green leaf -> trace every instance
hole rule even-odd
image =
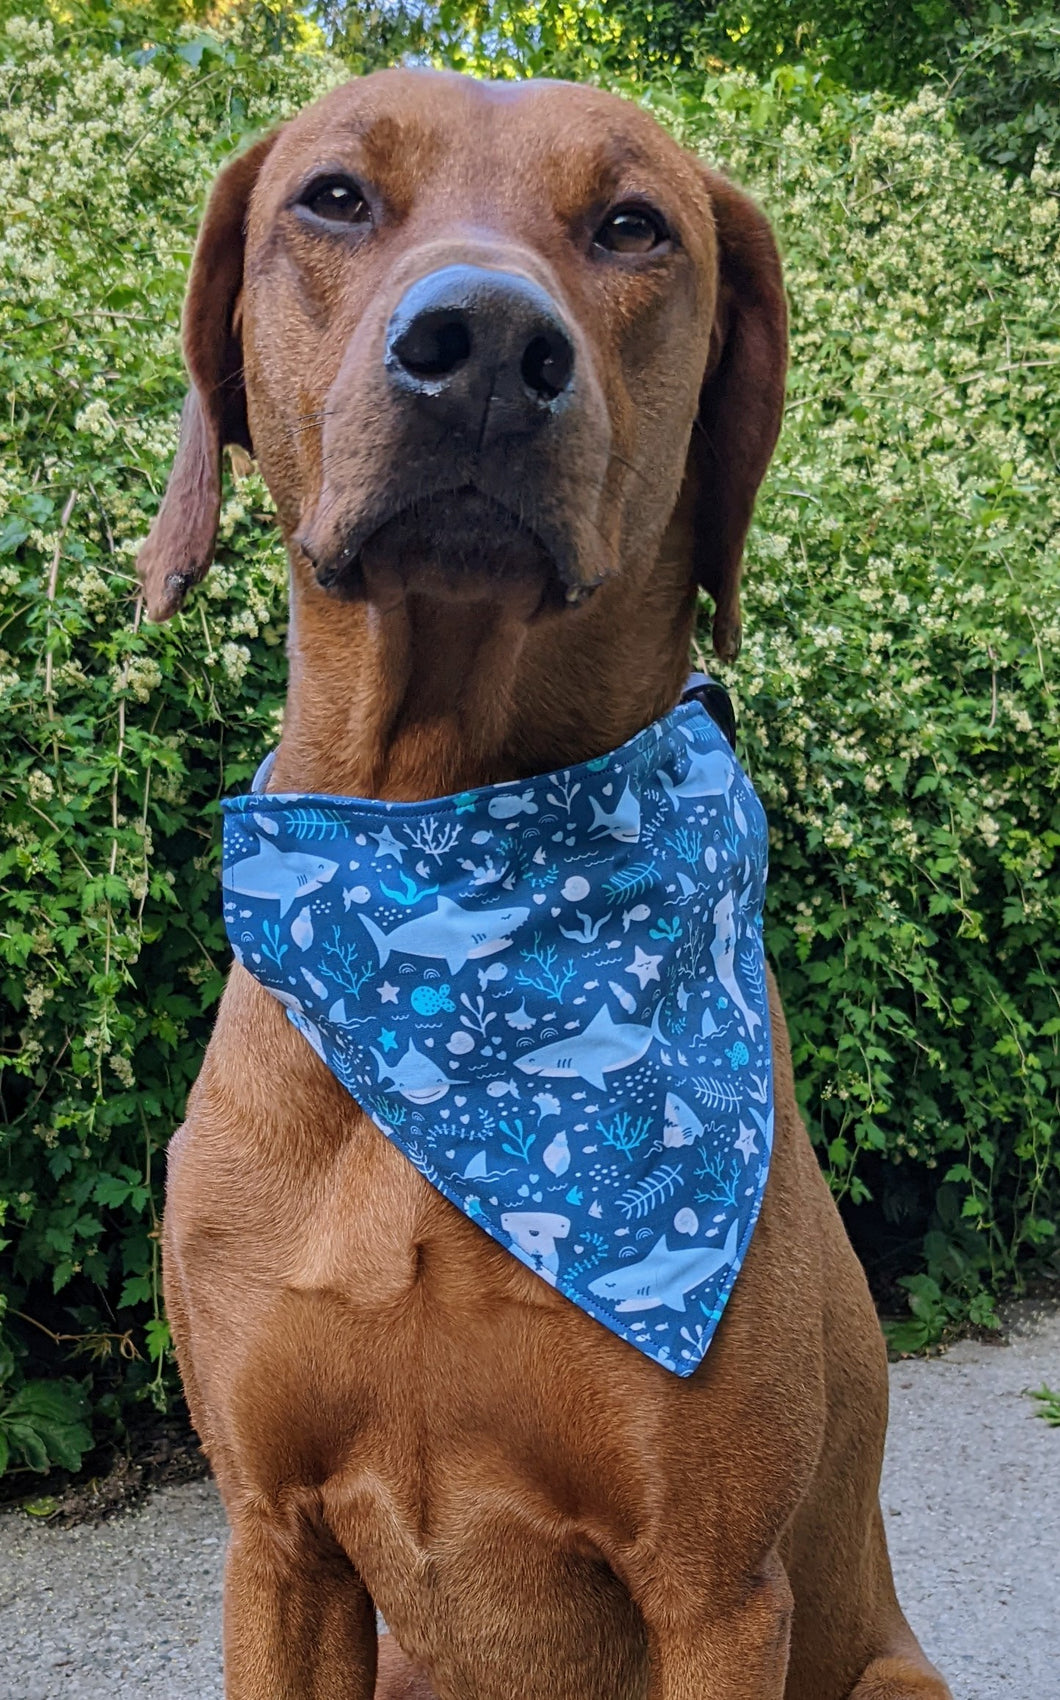
[[[0,522],[0,555],[12,553],[29,537],[30,526],[15,514],[10,514]]]
[[[172,1348],[172,1341],[168,1322],[164,1319],[153,1319],[145,1325],[145,1336],[149,1355],[153,1361],[157,1361],[165,1356]]]

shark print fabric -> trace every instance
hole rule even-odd
[[[773,1137],[772,1061],[761,926],[767,867],[767,822],[754,790],[719,728],[697,700],[687,700],[609,755],[561,771],[420,803],[256,791],[224,803],[223,894],[225,923],[236,959],[285,1005],[288,1017],[345,1088],[434,1187],[542,1279],[649,1357],[680,1376],[692,1374],[708,1347],[749,1245],[765,1188]]]

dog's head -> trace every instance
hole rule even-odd
[[[755,496],[780,428],[787,319],[779,263],[767,221],[747,197],[685,153],[637,106],[596,90],[557,83],[485,84],[443,73],[387,71],[344,86],[253,146],[218,178],[200,233],[185,311],[183,344],[192,383],[168,494],[139,562],[149,614],[166,619],[208,567],[216,534],[223,446],[237,443],[255,454],[273,495],[298,574],[338,597],[388,600],[410,587],[446,598],[518,595],[528,615],[575,608],[599,586],[655,558],[679,503],[687,518],[687,570],[715,599],[714,648],[729,657],[739,648],[738,568]]]

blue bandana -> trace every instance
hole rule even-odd
[[[236,958],[286,1006],[289,1018],[353,1097],[434,1187],[549,1284],[665,1368],[686,1377],[703,1358],[746,1253],[766,1183],[773,1130],[772,1062],[761,925],[767,866],[767,828],[761,805],[722,733],[697,701],[686,701],[609,755],[558,772],[419,803],[256,791],[224,802],[224,919]]]

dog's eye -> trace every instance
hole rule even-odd
[[[350,178],[332,176],[312,182],[299,198],[298,205],[317,217],[331,224],[354,225],[371,223],[371,211],[361,190]]]
[[[650,252],[669,241],[669,232],[659,214],[640,208],[618,208],[607,217],[595,235],[594,244],[611,252],[626,254],[642,254]]]

